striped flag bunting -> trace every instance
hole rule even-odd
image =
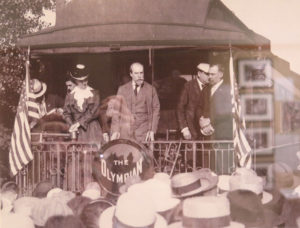
[[[11,141],[11,145],[9,153],[9,158],[10,168],[13,175],[15,175],[21,170],[33,159],[33,155],[31,149],[31,135],[29,123],[28,118],[27,97],[25,81],[24,81],[17,109],[17,113],[15,119]]]
[[[233,125],[233,138],[235,155],[237,160],[237,164],[240,168],[241,167],[251,168],[252,162],[252,150],[246,138],[244,133],[245,127],[245,122],[242,117],[241,109],[240,104],[239,94],[233,67],[233,63],[232,52],[230,48],[230,59],[229,63],[230,75],[231,91],[232,103]]]

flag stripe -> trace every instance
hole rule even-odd
[[[11,146],[9,155],[9,159],[12,175],[16,175],[18,171],[23,169],[33,158],[33,155],[31,149],[31,136],[28,116],[29,114],[27,103],[26,88],[26,83],[24,82],[17,109],[13,131],[11,139]],[[30,107],[37,107],[32,100],[29,104]],[[33,115],[34,116],[37,114],[35,110]]]

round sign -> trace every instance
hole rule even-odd
[[[119,188],[125,184],[127,178],[134,176],[139,176],[141,180],[145,180],[151,177],[151,172],[153,175],[153,161],[152,157],[147,149],[142,145],[135,142],[131,140],[125,139],[117,139],[119,140],[114,140],[104,145],[94,161],[93,169],[93,173],[102,188],[113,195],[117,196],[120,195]]]

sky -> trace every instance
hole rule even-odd
[[[263,35],[271,41],[271,51],[276,55],[291,63],[290,64],[291,70],[299,74],[300,74],[300,0],[222,0],[223,3],[250,29],[261,35]]]
[[[223,3],[250,29],[261,35],[263,35],[271,41],[271,51],[276,55],[282,58],[290,63],[291,70],[299,74],[300,74],[300,0],[222,0]],[[55,14],[46,10],[44,19],[54,25],[55,21]]]

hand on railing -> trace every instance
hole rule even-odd
[[[183,131],[181,131],[183,135],[184,139],[189,140],[191,140],[192,136],[189,129],[188,128],[188,127],[185,128],[181,130]]]
[[[120,132],[114,132],[111,137],[111,140],[119,139],[120,137]]]
[[[154,132],[152,131],[148,131],[146,135],[145,141],[147,142],[152,141],[154,141]]]

